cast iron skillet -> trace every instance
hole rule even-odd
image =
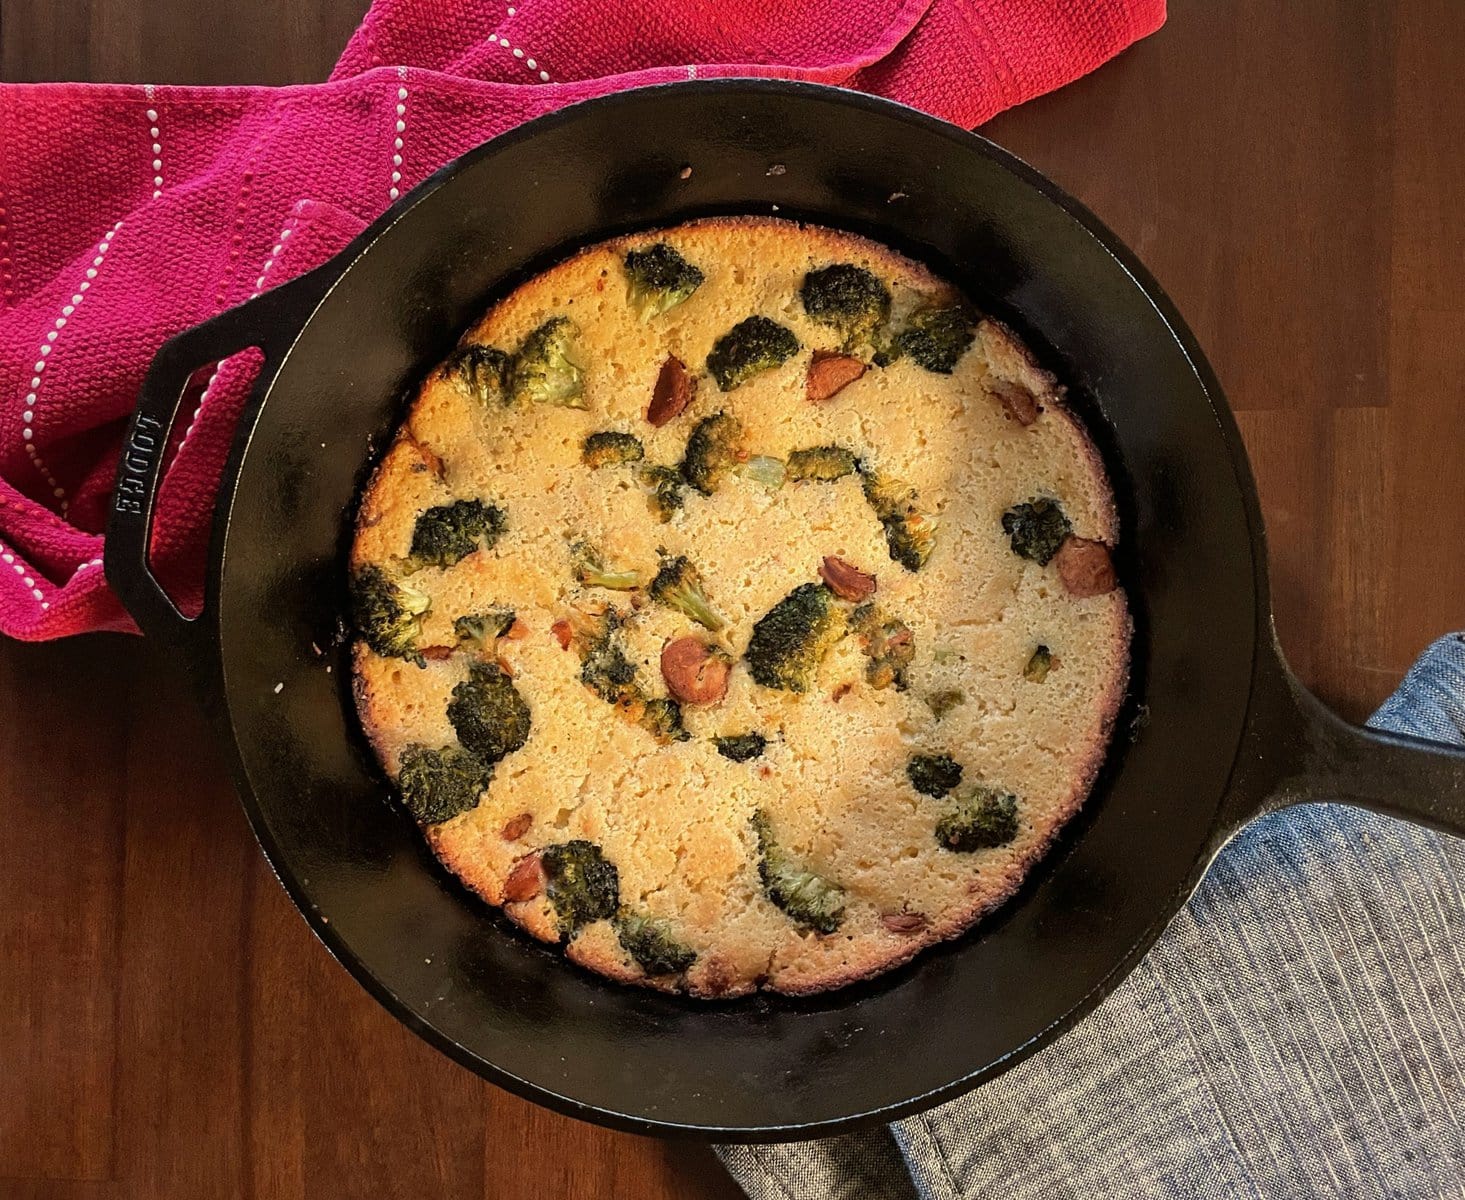
[[[1262,527],[1246,457],[1220,390],[1189,331],[1135,258],[1083,208],[1027,166],[985,140],[886,101],[814,86],[728,79],[615,94],[538,119],[462,157],[403,198],[329,264],[173,339],[157,355],[131,428],[106,541],[106,575],[146,633],[177,648],[192,669],[263,851],[320,940],[390,1012],[434,1045],[489,1080],[569,1114],[639,1132],[764,1141],[822,1135],[911,1112],[974,1087],[1050,1041],[1098,1003],[1138,961],[1225,842],[1249,819],[1283,805],[1334,797],[1465,834],[1465,754],[1344,725],[1298,685],[1281,660],[1271,629]],[[937,266],[1023,333],[1070,386],[1106,453],[1123,509],[1120,568],[1137,616],[1132,692],[1095,795],[1017,897],[968,936],[876,981],[812,999],[696,1003],[606,984],[518,934],[444,875],[372,766],[349,703],[347,658],[335,639],[351,503],[373,451],[401,414],[401,399],[491,298],[568,251],[614,234],[714,213],[776,210],[877,237]],[[250,344],[262,348],[266,366],[239,427],[218,500],[203,616],[186,621],[154,580],[144,559],[161,456],[189,372]]]

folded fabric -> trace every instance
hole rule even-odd
[[[1460,1195],[1465,1180],[1465,841],[1338,804],[1282,810],[1248,827],[1218,858],[1194,897],[1135,971],[1071,1033],[968,1096],[868,1133],[789,1145],[721,1147],[722,1160],[753,1200],[1029,1200],[1069,1197],[1410,1197]],[[1465,634],[1454,634],[1431,645],[1370,724],[1455,745],[1465,745]]]
[[[45,84],[0,88],[0,632],[31,640],[133,625],[101,578],[102,532],[122,433],[150,359],[164,339],[325,260],[393,201],[449,159],[528,118],[605,92],[664,81],[736,75],[774,76],[846,85],[890,96],[968,126],[1095,67],[1164,21],[1164,0],[1101,0],[1081,5],[1011,0],[731,0],[620,5],[602,0],[376,0],[327,83],[279,89]],[[209,514],[230,436],[257,365],[254,355],[239,355],[199,379],[169,447],[152,552],[154,566],[185,609],[198,607]]]

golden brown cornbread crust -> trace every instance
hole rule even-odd
[[[904,360],[870,371],[823,404],[808,403],[803,388],[812,350],[837,348],[838,334],[807,319],[796,293],[806,271],[842,261],[863,265],[891,285],[897,319],[926,297],[956,294],[925,268],[865,239],[836,231],[751,216],[708,220],[595,245],[535,278],[493,307],[463,340],[512,349],[548,316],[569,315],[578,327],[587,408],[487,409],[440,372],[427,379],[361,499],[351,567],[402,562],[419,512],[464,496],[493,502],[509,515],[502,538],[451,567],[417,570],[411,583],[432,597],[420,644],[452,643],[452,617],[501,605],[516,610],[526,634],[499,647],[534,720],[527,744],[501,761],[478,807],[425,830],[435,854],[472,890],[539,939],[559,940],[554,912],[544,895],[505,904],[504,881],[525,856],[574,838],[594,842],[619,871],[622,903],[672,925],[698,958],[684,975],[647,976],[622,947],[609,920],[586,925],[567,945],[571,960],[616,980],[702,996],[735,996],[761,987],[803,995],[872,976],[964,931],[1011,894],[1092,788],[1127,684],[1130,620],[1122,588],[1082,600],[1067,594],[1054,568],[1016,556],[1000,526],[1003,510],[1040,495],[1059,497],[1078,537],[1114,544],[1119,533],[1113,498],[1098,451],[1063,401],[1062,390],[1007,327],[988,317],[949,377]],[[663,747],[579,683],[579,660],[550,629],[578,600],[627,598],[574,584],[564,543],[588,537],[619,565],[654,574],[660,548],[698,563],[735,664],[724,701],[683,711],[690,739]],[[941,523],[931,561],[914,574],[893,562],[856,477],[771,489],[739,476],[660,524],[630,468],[587,469],[579,459],[584,435],[612,428],[642,439],[648,462],[675,466],[697,421],[724,409],[745,423],[752,454],[785,457],[793,449],[838,443],[911,484]],[[800,696],[757,686],[741,660],[754,622],[797,585],[816,581],[821,556],[836,555],[879,578],[875,602],[914,629],[916,649],[908,690],[870,688],[856,637],[845,637],[820,667],[815,688]],[[467,668],[463,652],[417,665],[355,647],[355,692],[363,727],[389,775],[407,745],[453,746],[445,705]],[[932,830],[949,803],[915,793],[904,770],[915,753],[948,753],[963,765],[965,783],[986,782],[1018,796],[1019,834],[1008,846],[962,854],[938,846]],[[846,890],[845,919],[832,935],[801,929],[763,895],[751,815],[768,812],[782,846]],[[702,366],[714,339],[754,312],[794,329],[802,347],[790,361],[723,394]],[[623,253],[664,239],[707,275],[688,301],[643,324],[626,308]],[[648,602],[635,613],[624,639],[648,694],[666,695],[657,658],[667,640],[701,631],[677,611]],[[656,373],[669,353],[703,378],[688,410],[658,430],[644,420]],[[771,739],[763,757],[739,764],[717,755],[712,738],[757,729]],[[1029,427],[1009,417],[991,388],[996,381],[1020,382],[1042,406]],[[1049,645],[1058,664],[1041,684],[1022,677],[1037,644]],[[969,698],[938,720],[926,698],[955,687]],[[881,918],[920,912],[924,928],[897,934]],[[505,839],[505,825],[524,812],[532,819],[520,837]]]

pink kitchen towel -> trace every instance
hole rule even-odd
[[[0,632],[25,640],[134,627],[101,575],[102,535],[122,435],[150,360],[165,339],[326,260],[401,195],[450,159],[521,122],[573,102],[627,87],[694,78],[761,76],[824,82],[886,95],[968,127],[1093,69],[1164,22],[1164,0],[651,0],[633,5],[604,0],[375,0],[327,83],[281,88],[57,84],[0,86]],[[258,358],[246,351],[200,377],[170,445],[153,544],[153,566],[185,609],[197,609],[213,494]]]

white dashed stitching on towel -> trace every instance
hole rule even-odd
[[[30,591],[35,600],[40,603],[42,610],[49,609],[49,602],[45,601],[43,594],[37,586],[35,578],[27,574],[25,563],[17,562],[16,555],[0,543],[0,562],[14,570],[17,575],[21,577],[22,582]]]
[[[155,86],[147,83],[144,87],[145,95],[150,106],[146,112],[149,128],[152,155],[151,164],[153,175],[153,199],[159,199],[164,182],[162,154],[158,111],[152,106],[155,98]]]
[[[389,189],[389,197],[393,202],[399,198],[402,175],[404,136],[406,125],[406,104],[408,97],[408,90],[406,86],[407,70],[406,66],[398,66],[397,71],[399,82],[396,97],[396,111],[394,150],[392,160],[391,185]]]
[[[488,41],[494,44],[501,45],[511,53],[513,57],[523,61],[527,69],[537,73],[539,79],[543,82],[550,82],[550,74],[535,57],[527,56],[527,52],[521,47],[515,47],[507,37],[502,34],[489,34]],[[506,8],[507,16],[511,18],[515,16],[517,10],[513,5]]]
[[[69,506],[66,492],[50,471],[35,445],[33,425],[37,400],[49,356],[60,335],[84,298],[104,261],[109,246],[122,224],[120,220],[105,234],[85,275],[40,345],[39,353],[21,414],[23,444],[32,463],[51,488],[53,497],[59,501],[63,514]]]

